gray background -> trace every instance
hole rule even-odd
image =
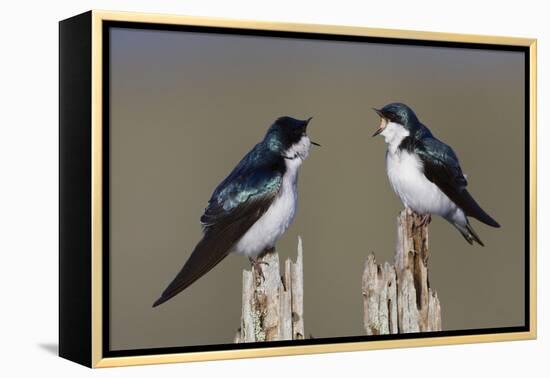
[[[524,134],[523,54],[512,52],[215,35],[177,32],[114,29],[111,39],[111,177],[110,302],[111,349],[125,349],[229,343],[239,325],[241,269],[249,266],[245,257],[232,255],[188,289],[157,309],[150,306],[177,272],[200,237],[199,218],[214,188],[264,133],[276,116],[289,115],[300,118],[315,116],[309,127],[311,138],[324,146],[312,151],[299,176],[300,205],[295,222],[277,246],[282,258],[295,255],[297,234],[304,238],[305,310],[306,334],[321,337],[363,335],[362,320],[361,275],[366,254],[374,250],[379,262],[392,260],[395,238],[395,217],[403,206],[391,190],[384,169],[384,139],[370,137],[380,121],[369,108],[398,100],[409,104],[435,135],[453,147],[470,182],[470,191],[478,201],[504,227],[496,229],[471,221],[487,247],[469,246],[452,226],[436,216],[430,227],[430,282],[440,295],[445,330],[523,325],[524,294]]]

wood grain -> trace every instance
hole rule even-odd
[[[263,273],[263,277],[255,267],[243,271],[242,310],[241,319],[241,325],[234,339],[235,343],[268,341],[304,339],[303,300],[303,254],[302,241],[299,236],[296,261],[292,262],[290,258],[284,262],[282,275],[279,260],[278,252],[269,253],[258,259]]]
[[[441,307],[436,291],[430,287],[428,276],[429,247],[428,238],[428,225],[420,225],[420,218],[409,209],[404,209],[397,218],[397,240],[393,266],[386,262],[382,265],[377,265],[374,252],[367,257],[362,279],[363,306],[364,310],[363,323],[367,335],[389,334],[438,331],[442,330],[441,317]]]

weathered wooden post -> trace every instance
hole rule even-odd
[[[409,209],[404,209],[397,218],[397,241],[393,266],[386,262],[382,265],[377,265],[373,252],[367,257],[362,282],[362,289],[364,308],[364,327],[367,335],[389,334],[438,331],[442,329],[440,303],[436,292],[429,286],[428,271],[429,248],[428,243],[428,225],[420,225],[420,218]]]
[[[303,256],[302,239],[298,237],[297,257],[296,262],[292,262],[290,258],[285,261],[283,275],[280,271],[278,252],[269,253],[258,260],[263,273],[263,279],[255,268],[243,271],[242,305],[241,326],[235,337],[235,343],[286,340],[304,339],[303,298]]]

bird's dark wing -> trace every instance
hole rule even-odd
[[[433,137],[422,138],[420,143],[416,143],[414,148],[423,163],[424,173],[427,178],[436,185],[459,207],[465,212],[465,215],[473,217],[488,225],[495,227],[500,227],[498,223],[481,208],[466,189],[467,181],[464,176],[457,157],[453,150],[446,144]]]
[[[214,226],[226,219],[226,217],[250,199],[256,199],[273,195],[278,192],[282,181],[282,177],[285,171],[285,165],[282,157],[276,155],[266,151],[263,145],[258,145],[246,155],[235,168],[222,182],[214,191],[200,220],[206,234]]]
[[[161,296],[153,305],[153,308],[165,302],[189,286],[217,265],[220,261],[226,257],[232,247],[246,232],[267,210],[278,193],[281,186],[283,172],[275,161],[269,160],[263,164],[251,163],[245,159],[250,158],[250,152],[234,170],[220,185],[214,192],[201,220],[205,233],[178,274],[163,292]]]

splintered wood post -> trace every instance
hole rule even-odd
[[[234,339],[235,343],[286,340],[304,339],[303,298],[303,256],[302,239],[298,237],[297,257],[296,262],[292,262],[290,258],[284,262],[282,274],[280,268],[278,252],[269,253],[258,259],[263,273],[263,278],[254,266],[249,270],[243,270],[242,306],[241,325]]]
[[[397,240],[393,266],[386,262],[382,265],[377,264],[373,252],[368,256],[365,265],[362,282],[362,289],[364,309],[364,327],[367,335],[389,334],[438,331],[442,329],[440,304],[436,291],[429,287],[428,270],[429,249],[428,240],[428,225],[420,225],[420,218],[409,209],[404,209],[397,218]]]

